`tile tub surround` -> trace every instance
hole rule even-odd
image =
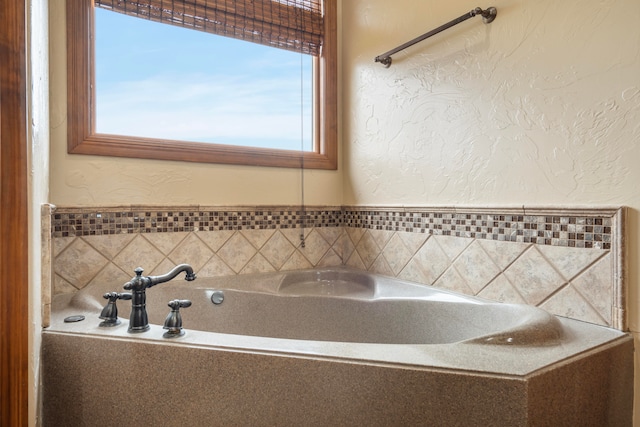
[[[133,270],[140,264],[147,274],[162,274],[181,262],[190,262],[200,277],[208,277],[343,265],[499,301],[536,305],[558,315],[626,330],[623,238],[624,208],[584,209],[535,208],[480,208],[305,207],[276,206],[268,207],[149,207],[130,206],[111,208],[57,207],[51,215],[53,262],[53,294],[73,292],[95,281],[112,281],[116,290],[133,275]],[[301,226],[304,217],[305,248],[300,245]]]

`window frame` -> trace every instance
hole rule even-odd
[[[239,146],[95,133],[96,121],[94,51],[95,6],[93,0],[66,0],[67,38],[67,153],[78,154],[194,162],[293,168],[337,170],[337,127],[337,0],[324,0],[324,18],[325,32],[321,55],[314,60],[314,151],[301,151]]]

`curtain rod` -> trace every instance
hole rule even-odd
[[[485,24],[491,23],[495,18],[497,14],[497,10],[494,6],[484,10],[478,7],[469,12],[435,29],[428,32],[405,43],[391,50],[376,57],[374,62],[380,62],[388,68],[392,62],[391,54],[392,55],[413,45],[462,22],[477,15],[481,15]]]

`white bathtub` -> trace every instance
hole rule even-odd
[[[630,425],[632,398],[632,341],[626,333],[551,315],[537,308],[523,305],[501,304],[345,268],[326,269],[202,279],[187,283],[179,279],[147,289],[147,309],[152,327],[147,333],[128,334],[129,301],[118,301],[122,324],[109,328],[100,328],[98,316],[105,301],[101,296],[107,291],[123,291],[112,284],[92,285],[71,297],[59,296],[54,301],[52,325],[44,334],[45,420],[62,425],[81,425],[84,414],[72,409],[79,399],[96,411],[88,396],[105,399],[105,387],[117,395],[120,383],[126,389],[129,380],[144,378],[149,388],[175,388],[163,373],[181,384],[178,389],[198,389],[212,397],[207,406],[172,391],[171,400],[188,406],[195,425],[290,425],[300,419],[304,425],[389,425],[389,421],[429,425],[530,425],[543,419],[577,424],[586,419],[605,425]],[[169,310],[167,303],[174,299],[191,299],[193,306],[181,310],[185,336],[163,339],[162,323]],[[59,383],[78,383],[80,372],[85,372],[80,386],[87,395],[63,393]],[[93,357],[76,357],[68,350],[74,346],[85,347]],[[63,319],[72,315],[85,315],[83,322],[63,323]],[[126,374],[107,377],[108,367],[125,369]],[[152,409],[144,409],[143,423],[157,416]],[[223,303],[213,304],[210,296],[223,292]],[[365,413],[364,407],[379,404],[381,408]],[[155,409],[158,404],[141,400],[141,404]],[[133,412],[119,421],[143,416]],[[321,407],[332,404],[331,417]],[[118,397],[109,397],[109,404],[117,404]],[[213,413],[228,418],[212,420]],[[92,388],[85,385],[90,379],[96,382]],[[379,387],[379,393],[371,394],[371,388]],[[167,366],[162,361],[175,360]]]

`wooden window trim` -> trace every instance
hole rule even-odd
[[[337,7],[336,0],[325,0],[324,13],[325,36],[321,55],[315,60],[317,77],[315,104],[317,125],[313,152],[245,147],[226,145],[95,133],[95,95],[93,83],[95,79],[93,31],[95,18],[93,0],[67,0],[66,16],[67,22],[67,105],[68,153],[149,159],[259,166],[336,170],[337,166]]]

